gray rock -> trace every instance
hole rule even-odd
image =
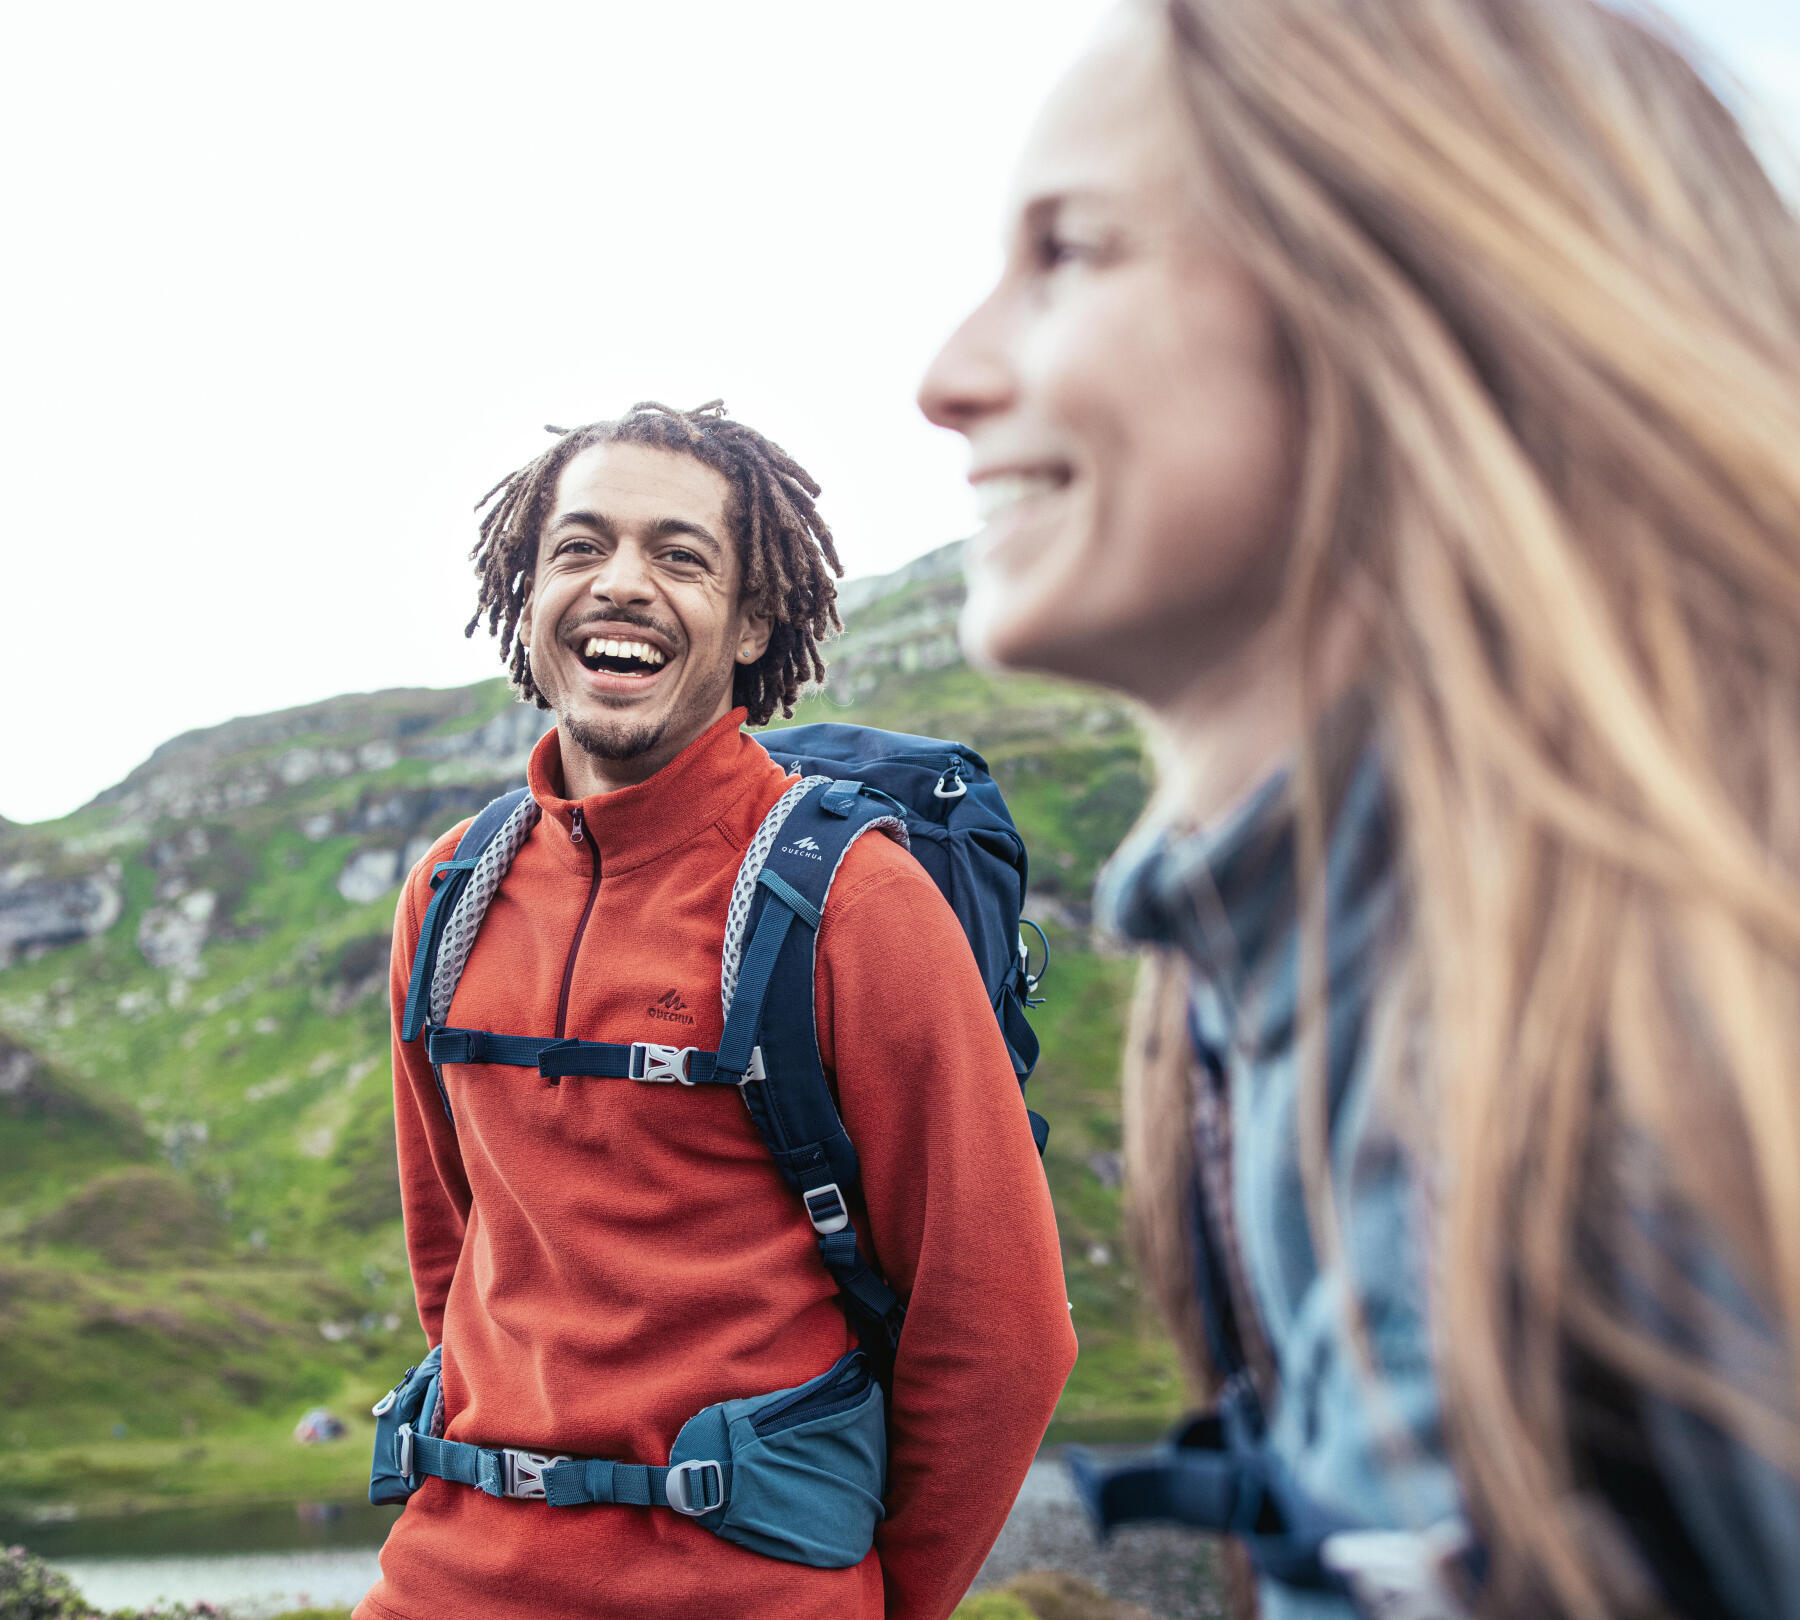
[[[0,960],[8,959],[15,953],[70,944],[104,933],[118,919],[123,905],[121,891],[112,876],[96,873],[67,878],[40,877],[33,868],[19,866],[0,876]]]
[[[396,886],[403,873],[403,852],[393,849],[362,850],[351,857],[337,880],[337,890],[346,899],[356,905],[375,900]]]
[[[153,907],[141,919],[137,936],[138,949],[152,966],[196,977],[200,970],[200,953],[211,927],[217,906],[216,897],[211,890],[200,889],[185,894],[171,904]]]

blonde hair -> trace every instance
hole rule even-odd
[[[1800,1470],[1800,1399],[1791,1355],[1759,1378],[1641,1328],[1618,1279],[1641,1275],[1673,1320],[1716,1340],[1706,1304],[1632,1242],[1622,1211],[1660,1202],[1682,1211],[1763,1308],[1781,1345],[1800,1345],[1800,230],[1733,118],[1659,25],[1582,0],[1161,0],[1173,61],[1219,201],[1220,226],[1269,299],[1291,348],[1306,421],[1305,465],[1284,600],[1308,647],[1331,614],[1353,613],[1369,648],[1369,695],[1395,804],[1409,930],[1388,979],[1417,997],[1418,1124],[1434,1145],[1437,1355],[1459,1471],[1495,1557],[1497,1602],[1533,1599],[1587,1617],[1644,1605],[1573,1501],[1580,1475],[1564,1371],[1571,1347],[1629,1383],[1677,1400],[1791,1471]],[[1139,1066],[1129,1102],[1137,1182],[1165,1214],[1188,1164],[1142,1121],[1177,1105],[1166,1062]],[[1317,897],[1324,829],[1315,758],[1296,769],[1303,895]],[[1301,1157],[1322,1177],[1324,1086],[1315,1075]],[[1163,1233],[1148,1262],[1174,1301],[1188,1257]],[[1315,1029],[1324,920],[1305,907]]]

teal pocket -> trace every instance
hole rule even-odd
[[[410,1368],[393,1390],[372,1409],[377,1421],[371,1468],[370,1502],[377,1505],[406,1501],[423,1480],[407,1464],[401,1430],[438,1435],[442,1421],[441,1343],[417,1366]]]
[[[671,1452],[671,1462],[729,1457],[730,1489],[723,1505],[697,1521],[723,1539],[774,1558],[825,1568],[853,1567],[867,1555],[884,1509],[886,1450],[884,1396],[860,1352],[851,1352],[820,1377],[798,1387],[708,1407],[684,1425]]]

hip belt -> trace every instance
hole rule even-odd
[[[828,1568],[849,1567],[867,1555],[884,1508],[886,1449],[884,1398],[860,1350],[846,1355],[820,1376],[799,1386],[707,1406],[681,1426],[666,1465],[639,1464],[506,1447],[486,1447],[445,1438],[440,1345],[379,1403],[369,1499],[376,1503],[405,1502],[429,1476],[475,1488],[489,1495],[567,1508],[606,1504],[667,1509],[740,1546],[781,1560]]]

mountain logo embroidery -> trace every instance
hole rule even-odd
[[[782,853],[800,856],[818,861],[823,860],[820,846],[809,835],[783,847]]]
[[[677,990],[671,988],[647,1008],[647,1016],[669,1022],[691,1026],[696,1022],[689,1013],[685,1002]]]

